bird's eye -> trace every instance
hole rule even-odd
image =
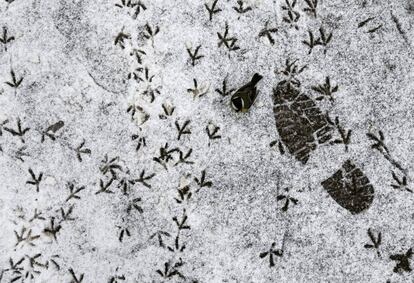
[[[243,104],[244,104],[242,99],[239,97],[235,97],[237,98],[232,99],[232,104],[233,108],[237,111],[239,111],[243,108]]]

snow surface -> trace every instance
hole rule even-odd
[[[399,172],[380,152],[372,148],[367,133],[383,132],[390,155],[407,170],[408,188],[414,190],[410,181],[414,170],[413,27],[414,2],[407,0],[382,1],[370,0],[318,0],[316,18],[303,10],[308,5],[300,0],[294,9],[301,14],[296,29],[283,21],[285,1],[268,0],[244,1],[244,6],[253,8],[244,13],[236,12],[237,0],[218,0],[216,8],[222,9],[210,20],[205,4],[211,7],[213,1],[195,0],[140,0],[145,7],[134,20],[135,7],[117,7],[122,1],[58,0],[0,0],[0,28],[6,27],[11,41],[0,45],[0,124],[0,130],[0,221],[0,282],[55,282],[262,282],[413,282],[413,272],[393,272],[396,263],[389,255],[405,253],[413,244],[413,194],[406,189],[392,189],[392,172]],[[270,142],[279,140],[273,112],[272,89],[285,77],[282,73],[287,58],[306,68],[298,77],[302,90],[315,99],[318,95],[310,88],[324,82],[326,75],[339,87],[332,102],[325,99],[316,103],[333,118],[337,116],[345,130],[353,129],[348,151],[341,144],[318,146],[305,166],[288,153],[282,154]],[[351,158],[365,173],[376,190],[373,205],[361,214],[353,215],[336,203],[320,185]],[[230,106],[230,95],[223,97],[217,92],[226,78],[228,91],[246,84],[256,72],[264,77],[257,86],[260,95],[248,113],[235,113]],[[153,160],[166,143],[185,154],[191,149],[190,164],[179,163],[179,152],[173,152],[165,168]],[[317,36],[321,26],[333,35],[326,47],[318,45],[308,54],[309,48],[301,42],[308,39],[308,29]],[[224,34],[226,22],[239,50],[231,51],[219,45],[218,33]],[[377,235],[381,231],[380,257],[373,249],[363,248],[369,242],[368,227]],[[258,256],[269,249],[273,242],[277,250],[283,248],[283,256],[275,258],[275,266],[269,268],[269,258]],[[277,201],[277,197],[287,193],[299,201],[285,212],[281,210],[285,201]],[[42,132],[60,120],[65,125],[54,133],[55,141],[47,136],[42,140]],[[143,169],[150,188],[140,182],[130,183],[126,195],[122,190],[122,180],[138,180]],[[115,176],[101,170],[106,156],[119,166]],[[190,228],[179,231],[179,248],[185,245],[184,251],[176,251],[177,222],[183,220],[183,213]],[[22,139],[4,128],[17,130],[18,119],[27,130]],[[266,24],[278,31],[271,34],[274,44],[265,36],[258,36]],[[178,190],[190,186],[191,198],[180,203]],[[183,134],[179,141],[176,125],[182,126],[188,119],[190,134]],[[187,49],[193,52],[198,45],[201,57],[193,67]],[[31,180],[30,168],[37,177],[43,172],[38,193]],[[99,193],[101,180],[106,185],[112,178],[111,193]],[[170,267],[171,278],[163,278],[165,263],[172,265],[182,262],[182,266]],[[11,69],[22,82],[16,89],[5,82],[12,82]],[[218,139],[210,139],[205,130],[220,127]],[[123,48],[114,42],[121,31],[127,35]],[[67,199],[70,194],[70,183],[75,189],[85,186],[75,198]],[[201,179],[203,169],[209,186],[200,186],[194,178]],[[165,116],[162,104],[176,108],[171,116]],[[78,160],[76,150],[83,141],[86,152]],[[134,49],[143,51],[141,65],[132,54]],[[148,40],[146,24],[159,32]],[[156,231],[167,232],[160,247]],[[187,90],[194,88],[193,78],[197,80],[198,96]],[[55,239],[50,232],[52,218],[57,229]],[[127,79],[132,71],[144,80]],[[358,23],[371,17],[370,21],[358,29]],[[23,257],[22,262],[10,270],[10,259],[16,264]],[[153,78],[145,80],[145,67]],[[42,212],[40,218],[32,219],[35,212]],[[24,227],[23,242],[17,240]],[[154,100],[144,93],[154,91]],[[39,254],[34,265],[29,259]],[[64,215],[71,209],[71,215],[65,219]]]

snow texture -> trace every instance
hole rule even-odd
[[[380,282],[413,282],[411,248],[414,244],[413,208],[414,142],[413,0],[339,0],[173,0],[0,0],[0,221],[0,282]],[[236,112],[230,106],[231,96],[251,79],[255,72],[264,77],[257,85],[257,99],[246,113]],[[323,143],[318,143],[315,122],[321,114],[331,133]],[[295,143],[300,139],[309,149],[309,158],[301,161]],[[358,203],[364,185],[370,186],[368,200],[362,205]],[[341,175],[349,159],[356,169],[346,178]],[[296,92],[303,101],[294,104],[290,94]],[[283,104],[273,96],[278,94],[287,96]],[[328,179],[330,188],[321,186]],[[344,193],[355,196],[344,200]]]

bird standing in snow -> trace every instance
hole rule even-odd
[[[231,99],[231,105],[233,109],[237,112],[247,112],[249,109],[253,104],[257,96],[256,84],[263,78],[262,76],[256,73],[255,73],[251,81],[243,86],[234,93]]]

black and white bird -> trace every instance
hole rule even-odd
[[[257,96],[257,92],[256,85],[263,77],[255,72],[251,81],[243,86],[234,93],[231,98],[231,105],[233,109],[237,112],[247,112],[249,109],[253,104]]]

